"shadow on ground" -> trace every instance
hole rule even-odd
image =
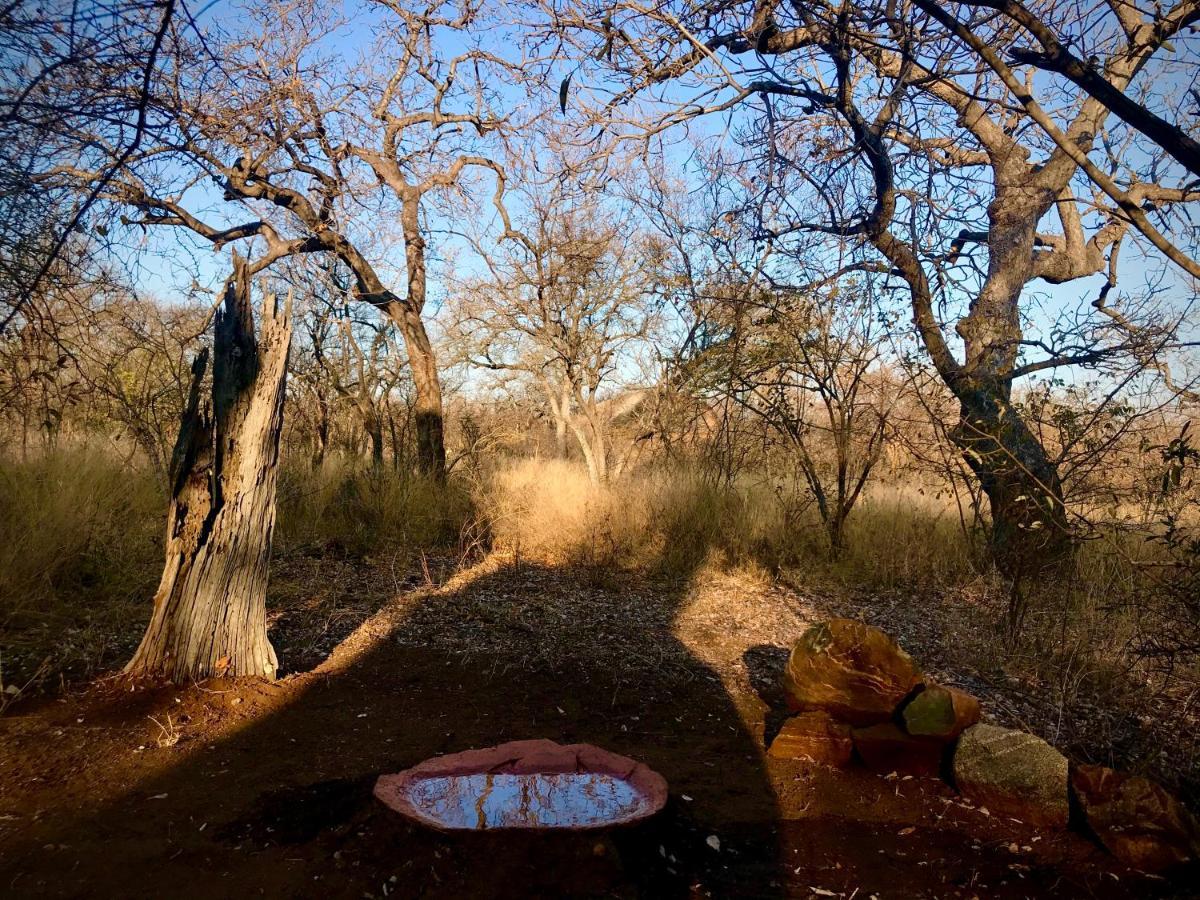
[[[699,897],[1141,897],[1167,894],[1170,887],[1132,879],[1076,834],[1039,834],[966,807],[937,779],[911,781],[764,757],[763,747],[783,717],[778,677],[785,650],[735,634],[759,606],[722,619],[722,604],[737,600],[718,591],[699,612],[689,581],[651,582],[628,574],[500,563],[495,558],[438,588],[398,598],[365,622],[316,669],[274,685],[249,682],[136,691],[117,685],[95,697],[47,707],[3,724],[0,754],[0,893],[19,897],[313,897],[358,898]],[[645,762],[668,778],[672,794],[665,813],[646,823],[597,835],[446,835],[407,825],[370,796],[374,779],[440,753],[533,737],[594,743]],[[148,716],[165,723],[161,748],[146,747]]]
[[[83,799],[77,813],[55,805],[13,836],[0,864],[0,885],[13,896],[330,896],[335,897],[728,896],[767,897],[779,895],[775,800],[760,753],[716,675],[694,657],[670,631],[683,588],[647,606],[635,592],[589,587],[572,571],[526,567],[487,572],[392,613],[375,616],[323,666],[282,686],[287,699],[231,735],[200,746],[178,746],[179,761],[149,779]],[[590,742],[644,761],[668,778],[673,796],[664,815],[642,825],[597,836],[442,835],[407,825],[371,798],[373,779],[440,753],[531,737]],[[131,724],[143,721],[161,693],[126,695],[88,714],[118,728],[125,708]],[[565,591],[593,601],[594,615],[555,616],[553,602],[539,605],[530,584],[543,599]],[[121,760],[96,771],[120,786]],[[227,702],[241,704],[242,691],[232,689]]]

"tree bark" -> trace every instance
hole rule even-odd
[[[399,327],[405,342],[413,377],[415,399],[414,416],[417,444],[418,467],[421,472],[440,481],[446,477],[446,456],[444,442],[444,418],[442,390],[434,352],[422,316],[427,294],[427,281],[424,238],[419,224],[419,209],[420,193],[411,188],[404,197],[400,216],[405,245],[408,287],[408,295],[404,301],[393,301],[388,308],[389,314]]]
[[[1062,484],[1057,471],[1040,442],[1012,408],[1004,391],[980,386],[973,391],[965,390],[959,395],[963,414],[951,434],[989,499],[992,523],[991,542],[994,558],[1001,572],[1016,582],[1057,567],[1066,558],[1072,545],[1072,535],[1064,504]]]
[[[402,328],[412,371],[414,390],[414,420],[417,448],[417,463],[420,472],[437,480],[444,480],[446,473],[446,457],[444,441],[444,418],[442,390],[433,349],[420,314],[406,310],[403,315],[405,323]]]
[[[272,297],[263,301],[261,334],[256,341],[246,261],[235,255],[233,276],[226,282],[224,303],[215,320],[211,396],[201,397],[208,352],[202,352],[192,366],[193,379],[172,462],[172,493],[168,516],[165,565],[149,626],[125,672],[169,677],[176,681],[220,675],[274,677],[278,661],[266,633],[265,600],[272,537],[276,511],[276,485],[287,363],[291,335],[290,296],[281,310]]]
[[[330,430],[330,414],[329,403],[324,395],[317,395],[317,420],[315,432],[315,445],[312,466],[313,470],[319,470],[323,467],[328,449]]]
[[[372,466],[379,471],[383,466],[385,445],[382,420],[375,410],[364,411],[364,423],[371,442],[371,450]]]
[[[967,316],[957,325],[966,353],[965,375],[951,386],[961,405],[960,421],[951,434],[990,500],[993,554],[1001,571],[1016,582],[1058,565],[1066,558],[1072,543],[1059,474],[1044,447],[1011,404],[1012,381],[1022,334],[1020,299],[1023,288],[1033,279],[1034,242],[1038,220],[1053,206],[1056,194],[1052,187],[1029,184],[1023,165],[1012,172],[998,170],[996,196],[989,208],[989,273]]]
[[[547,380],[543,379],[543,384],[554,423],[555,433],[555,455],[557,459],[564,460],[568,458],[567,434],[571,400],[568,387],[564,384],[556,395],[555,386]]]
[[[584,458],[591,484],[596,485],[602,483],[604,479],[601,467],[601,461],[596,458],[588,437],[573,419],[570,424],[572,431],[576,437],[578,445]]]
[[[826,523],[827,534],[830,546],[830,558],[835,561],[840,559],[846,549],[846,542],[845,529],[848,512],[839,507]]]

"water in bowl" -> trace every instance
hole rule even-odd
[[[408,786],[409,800],[415,808],[444,828],[481,830],[499,828],[586,828],[617,824],[639,817],[650,805],[648,799],[625,780],[611,775],[584,772],[580,773],[530,774],[478,773],[422,778]]]

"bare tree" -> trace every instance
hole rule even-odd
[[[597,78],[595,91],[576,73],[571,104],[622,140],[648,141],[703,116],[738,110],[747,181],[759,202],[747,222],[760,240],[778,245],[814,233],[859,243],[862,253],[844,265],[832,254],[830,278],[848,271],[876,272],[907,292],[914,328],[939,375],[958,400],[961,416],[951,435],[990,498],[995,558],[1015,581],[1065,556],[1072,534],[1059,471],[1012,399],[1013,383],[1037,373],[1075,366],[1105,369],[1159,367],[1175,341],[1179,310],[1143,308],[1138,322],[1115,296],[1118,248],[1126,239],[1143,239],[1190,275],[1200,269],[1163,231],[1170,210],[1198,199],[1196,191],[1112,130],[1108,107],[1098,98],[1061,92],[1051,112],[1031,98],[1028,80],[1000,58],[1014,42],[1011,28],[979,17],[975,30],[963,29],[935,3],[793,6],[764,0],[733,4],[556,4],[549,29],[576,42]],[[1186,1],[1137,27],[1105,34],[1092,48],[1108,82],[1122,91],[1192,19],[1194,3]],[[1028,286],[1037,280],[1062,286],[1099,275],[1105,282],[1094,302],[1084,301],[1071,329],[1030,334]],[[1111,177],[1086,157],[1094,148],[1111,155]],[[599,88],[615,75],[625,89],[611,100]],[[962,40],[979,56],[961,53]]]
[[[693,387],[715,396],[726,395],[742,409],[760,418],[788,443],[827,532],[831,554],[836,557],[846,548],[846,523],[883,454],[892,410],[905,394],[903,380],[887,370],[888,347],[886,322],[865,286],[850,283],[836,291],[810,295],[781,295],[751,284],[709,288],[710,308],[706,317],[711,336],[707,347],[685,363]]]
[[[526,194],[528,226],[494,252],[477,243],[492,277],[466,286],[458,310],[458,333],[468,344],[471,364],[493,371],[524,374],[541,390],[556,426],[558,452],[565,455],[567,432],[573,436],[594,483],[604,481],[621,469],[620,457],[613,457],[610,422],[631,412],[647,398],[648,390],[616,392],[631,363],[631,354],[648,340],[656,320],[650,299],[654,278],[644,246],[627,218],[611,215],[564,180],[547,190],[530,189]]]
[[[301,322],[305,339],[300,351],[309,364],[297,373],[317,402],[319,415],[318,429],[319,465],[328,442],[329,421],[335,401],[350,408],[369,438],[372,464],[378,467],[384,463],[385,429],[393,392],[403,378],[404,357],[397,347],[394,327],[389,321],[356,314],[356,305],[352,305],[350,286],[335,269],[321,271],[318,283],[309,282],[310,292]]]
[[[474,151],[478,142],[508,126],[490,106],[496,94],[488,70],[520,71],[494,54],[475,48],[450,57],[441,48],[460,46],[486,25],[480,5],[434,4],[416,11],[403,4],[373,4],[359,24],[378,27],[377,49],[335,83],[325,73],[347,63],[328,55],[327,40],[343,23],[304,0],[257,13],[258,25],[223,40],[175,41],[171,72],[157,85],[152,104],[160,140],[139,148],[105,184],[100,196],[112,207],[123,207],[123,227],[173,226],[191,231],[217,250],[236,241],[257,243],[252,275],[296,254],[323,254],[333,257],[354,276],[356,299],[378,309],[394,323],[404,338],[415,390],[419,466],[438,480],[446,474],[441,382],[424,315],[427,298],[427,230],[423,203],[433,195],[466,188],[466,173],[483,167],[499,180],[493,199],[502,216],[503,169]],[[388,288],[389,261],[372,256],[372,230],[359,219],[364,207],[399,221],[405,242],[404,293]],[[65,163],[38,174],[38,183],[48,187],[93,184],[101,172]],[[247,216],[235,225],[216,224],[207,183],[218,185],[227,216]]]
[[[115,0],[90,4],[47,4],[13,0],[0,9],[0,43],[6,63],[0,79],[0,334],[7,330],[63,257],[109,183],[138,151],[153,128],[150,115],[152,83],[159,73],[160,58],[177,11],[177,0]],[[80,190],[48,191],[35,176],[51,162],[84,159],[99,160],[96,178]]]
[[[1098,46],[1102,49],[1114,33],[1124,32],[1132,43],[1144,43],[1148,50],[1162,38],[1156,32],[1179,34],[1200,19],[1200,7],[1184,2],[1165,12],[1158,6],[1150,17],[1134,5],[1114,2],[1098,3],[1083,9],[1060,9],[1057,4],[1027,4],[1017,0],[960,0],[958,7],[991,9],[1004,14],[1020,31],[1009,53],[1011,61],[1059,74],[1153,142],[1194,176],[1200,176],[1200,143],[1188,132],[1195,127],[1197,92],[1195,66],[1185,59],[1169,67],[1172,75],[1167,85],[1149,83],[1149,79],[1124,78],[1122,72],[1110,71],[1093,49]],[[942,13],[939,8],[923,2],[915,4],[964,37],[971,49],[978,49],[973,25]],[[1003,61],[993,67],[998,75],[1005,77]],[[992,66],[989,53],[983,57]]]

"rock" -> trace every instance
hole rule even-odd
[[[992,812],[1016,818],[1032,825],[1064,827],[1068,819],[1068,761],[1062,754],[1038,737],[1019,731],[978,723],[962,733],[954,754],[952,769],[955,785],[962,794],[989,808]]]
[[[839,767],[846,766],[851,760],[853,745],[849,727],[833,719],[826,713],[816,711],[801,714],[788,719],[772,742],[768,752],[771,757],[783,759],[807,759],[830,766]]]
[[[971,695],[959,690],[930,683],[903,708],[904,729],[911,735],[938,738],[945,741],[953,740],[966,729],[979,722],[981,715],[980,702]]]
[[[878,629],[857,621],[838,618],[810,627],[794,645],[784,671],[783,684],[789,706],[795,711],[821,710],[852,725],[866,726],[889,720],[898,705],[921,681],[920,673],[913,661],[891,638]]]
[[[943,741],[933,739],[910,736],[893,723],[889,722],[853,730],[852,737],[856,751],[866,766],[874,771],[884,773],[897,772],[903,774],[934,776],[939,775],[946,746]]]
[[[1127,866],[1150,872],[1162,871],[1200,858],[1200,826],[1177,799],[1164,789],[1145,778],[1120,772],[1098,765],[1079,765],[1072,773],[1071,784],[1089,826],[1106,849]]]

